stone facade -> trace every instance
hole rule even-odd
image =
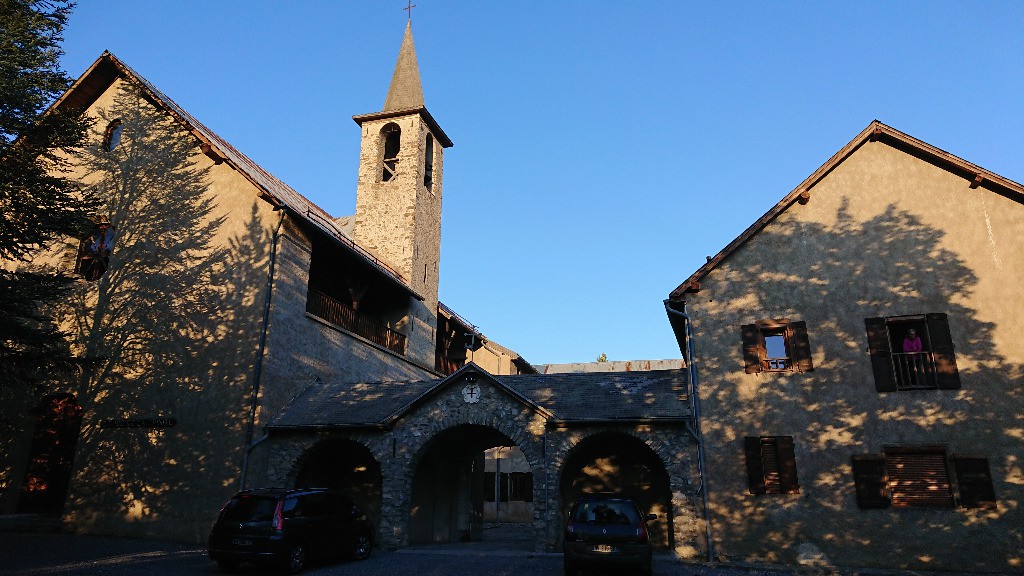
[[[661,533],[660,546],[671,546],[683,557],[695,557],[702,548],[692,443],[684,425],[648,424],[630,425],[598,424],[558,425],[552,414],[527,401],[473,364],[452,376],[434,384],[383,430],[322,430],[319,435],[297,435],[272,427],[267,443],[272,454],[268,477],[270,484],[292,486],[300,479],[305,455],[321,442],[342,438],[365,447],[381,470],[380,511],[364,504],[379,527],[381,544],[392,549],[426,541],[451,541],[471,537],[482,521],[482,497],[472,496],[473,473],[479,479],[484,473],[482,450],[496,446],[513,446],[521,450],[533,475],[534,546],[537,551],[559,551],[565,516],[577,491],[566,485],[582,473],[581,461],[593,466],[604,458],[597,446],[611,435],[635,451],[646,453],[644,465],[666,476],[665,486],[657,486],[657,502],[648,508],[660,516],[652,529]],[[416,535],[416,511],[429,506],[443,511],[434,514],[432,533]],[[433,478],[423,475],[424,464],[434,460],[443,452],[446,469]],[[606,486],[610,489],[638,489],[617,483]],[[468,386],[478,385],[477,396],[467,396]],[[417,500],[417,494],[428,493],[428,498]]]

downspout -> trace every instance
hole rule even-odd
[[[253,443],[254,428],[261,382],[262,366],[265,352],[276,264],[276,256],[281,230],[286,212],[281,210],[280,217],[273,234],[272,246],[270,256],[265,301],[256,361],[253,373],[252,390],[252,398],[249,413],[249,418],[238,490],[244,490],[247,483],[249,461],[252,450],[268,436],[265,435]]]
[[[692,433],[697,441],[698,455],[698,473],[700,477],[700,486],[703,502],[705,522],[706,526],[707,562],[714,562],[714,550],[707,484],[705,474],[704,440],[701,432],[700,419],[700,401],[698,393],[693,336],[693,330],[690,316],[685,311],[685,303],[683,303],[683,312],[672,308],[669,300],[665,300],[664,304],[668,314],[677,316],[683,319],[685,328],[686,346],[685,354],[687,366],[689,371],[691,412],[693,420],[693,426]]]

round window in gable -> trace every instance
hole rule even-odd
[[[122,130],[123,126],[122,121],[119,119],[111,122],[108,126],[105,133],[103,144],[103,148],[108,151],[113,151],[121,143]]]

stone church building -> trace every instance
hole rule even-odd
[[[221,505],[239,488],[327,486],[347,490],[375,521],[381,547],[480,539],[485,520],[484,502],[500,503],[506,489],[524,504],[535,550],[559,550],[565,511],[579,492],[622,490],[659,516],[651,528],[656,543],[691,558],[703,547],[688,369],[540,374],[521,356],[487,338],[438,299],[444,153],[453,143],[425,106],[411,28],[407,26],[382,111],[354,116],[361,142],[354,216],[333,217],[238,151],[111,53],[104,53],[53,106],[78,111],[96,119],[90,143],[73,159],[74,178],[105,201],[94,227],[35,258],[28,266],[57,268],[80,275],[75,292],[55,310],[77,353],[94,361],[76,377],[60,381],[41,373],[32,390],[0,390],[0,514],[34,514],[58,518],[71,531],[203,541]],[[522,459],[514,474],[489,469],[486,450],[514,448]]]

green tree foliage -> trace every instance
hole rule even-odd
[[[75,363],[67,352],[62,333],[55,327],[46,305],[62,296],[73,279],[62,272],[27,265],[33,256],[70,236],[78,236],[86,227],[93,204],[66,175],[71,167],[76,147],[82,143],[90,123],[77,110],[46,110],[72,82],[59,67],[62,35],[72,4],[58,1],[0,0],[0,215],[0,324],[0,386],[14,385]]]

